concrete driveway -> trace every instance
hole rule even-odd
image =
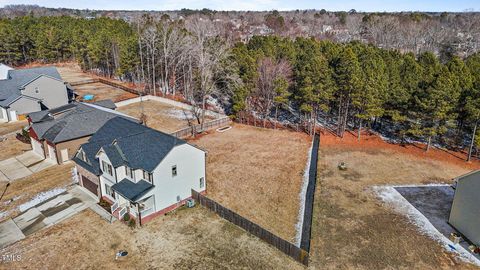
[[[45,159],[32,151],[28,151],[24,153],[15,157],[0,161],[0,181],[10,181],[22,178],[31,175],[31,174],[55,165],[55,163],[49,159]]]
[[[76,185],[74,187],[50,199],[27,210],[18,216],[12,219],[10,219],[0,224],[0,248],[2,248],[18,241],[33,233],[58,223],[68,218],[97,203],[97,199],[91,195],[81,187]]]

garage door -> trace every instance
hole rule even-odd
[[[48,146],[48,156],[52,161],[57,162],[55,151],[55,148],[49,145]]]
[[[93,182],[89,179],[82,175],[82,183],[83,187],[84,187],[91,192],[97,196],[98,196],[98,185]]]
[[[32,148],[34,152],[35,153],[39,155],[44,158],[45,157],[44,154],[43,148],[41,143],[35,139],[32,138],[31,140]]]

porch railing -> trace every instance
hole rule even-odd
[[[120,219],[124,217],[123,216],[127,213],[127,209],[128,208],[124,207],[119,211],[119,217]]]
[[[151,214],[154,212],[154,208],[152,206],[151,208],[140,211],[141,216],[142,218]]]
[[[111,213],[113,213],[117,210],[119,206],[118,202],[116,202],[112,205],[111,206]]]

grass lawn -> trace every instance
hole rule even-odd
[[[468,164],[442,150],[432,149],[427,153],[415,146],[403,147],[386,143],[375,137],[365,137],[359,143],[354,136],[348,135],[342,140],[326,134],[321,138],[317,189],[315,197],[314,222],[312,233],[311,260],[312,267],[327,269],[345,268],[372,269],[453,269],[469,269],[473,267],[460,261],[451,253],[444,250],[442,246],[427,236],[420,233],[415,225],[409,223],[408,219],[383,204],[370,188],[377,185],[423,184],[432,183],[450,183],[452,178],[467,172],[472,169],[480,167],[478,162]],[[340,162],[346,162],[348,169],[340,172],[337,167]]]
[[[0,123],[0,136],[1,136],[12,133],[17,132],[21,133],[21,129],[28,125],[28,122],[25,120],[21,120],[19,121],[12,122],[6,123]]]
[[[235,124],[233,128],[223,133],[213,132],[192,141],[194,143],[207,150],[207,196],[289,241],[293,241],[295,236],[295,225],[297,221],[299,208],[299,195],[302,183],[303,174],[308,156],[308,150],[311,144],[311,138],[305,134],[287,131],[264,129],[243,125]]]
[[[11,135],[6,136],[6,140],[0,142],[0,160],[4,160],[8,158],[14,157],[16,156],[32,149],[30,144],[25,143],[17,139],[15,134],[11,134]]]
[[[192,209],[182,209],[172,214],[155,219],[141,228],[132,229],[118,221],[110,224],[88,209],[59,224],[38,232],[2,250],[2,254],[13,254],[21,256],[21,260],[17,262],[11,262],[5,265],[11,269],[21,268],[36,269],[193,269],[303,269],[303,267],[279,251],[205,209],[198,206]],[[115,260],[115,253],[119,250],[128,250],[128,256]]]
[[[147,126],[165,132],[172,132],[189,126],[192,124],[197,124],[190,112],[164,103],[152,100],[149,101],[139,102],[117,108],[117,110],[134,117],[139,118],[142,112],[142,110],[147,117]]]

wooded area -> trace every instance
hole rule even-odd
[[[453,55],[441,59],[431,52],[417,54],[401,52],[395,49],[383,49],[357,41],[341,43],[304,37],[254,36],[247,42],[235,42],[226,36],[214,22],[197,17],[186,21],[175,21],[166,16],[156,19],[146,15],[132,23],[108,18],[84,19],[64,16],[54,17],[36,17],[28,16],[0,20],[0,61],[14,66],[36,62],[48,63],[77,60],[83,69],[96,72],[102,75],[136,83],[139,90],[154,94],[180,96],[194,105],[194,113],[200,124],[205,121],[202,108],[216,102],[230,114],[247,113],[265,121],[307,121],[312,126],[319,122],[328,129],[335,125],[335,132],[341,137],[346,130],[355,130],[360,140],[362,129],[371,128],[384,132],[404,143],[416,140],[427,142],[426,150],[434,143],[459,149],[469,145],[471,150],[480,144],[480,140],[472,140],[480,117],[480,53],[474,53],[463,59]],[[277,15],[265,19],[272,24],[281,21]]]

